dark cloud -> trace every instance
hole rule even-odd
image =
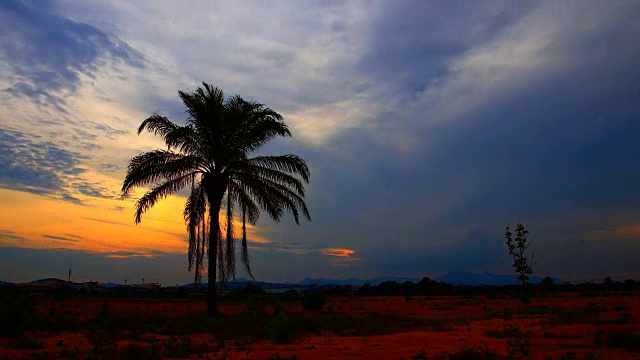
[[[61,149],[51,142],[42,142],[37,138],[25,133],[0,128],[0,166],[3,170],[0,174],[0,186],[6,188],[38,194],[56,194],[62,192],[65,186],[65,178],[77,176],[87,170],[79,166],[80,162],[86,158],[84,156]]]
[[[119,198],[118,194],[96,183],[82,182],[76,182],[72,184],[72,188],[76,190],[81,194],[92,197],[107,199],[115,199]]]
[[[0,187],[42,195],[46,195],[81,205],[82,201],[69,192],[72,189],[86,196],[114,199],[118,195],[111,192],[99,184],[88,182],[81,177],[87,170],[83,164],[89,157],[64,149],[50,141],[43,141],[40,136],[0,128],[0,166],[3,170],[0,174]]]
[[[59,236],[44,234],[43,237],[53,240],[66,242],[70,242],[75,243],[80,241],[77,239],[71,239],[73,238]]]
[[[67,193],[65,193],[61,195],[61,199],[65,201],[67,201],[73,203],[77,205],[84,205],[84,203],[79,199]]]
[[[7,240],[22,241],[27,239],[23,237],[16,234],[18,233],[15,232],[10,230],[0,229],[0,239]]]
[[[143,55],[120,39],[99,29],[92,25],[66,18],[58,14],[53,4],[48,2],[16,1],[11,0],[0,3],[0,30],[4,35],[0,38],[0,45],[3,61],[11,65],[13,82],[5,91],[10,93],[27,97],[36,103],[64,111],[65,99],[62,90],[75,91],[81,80],[81,75],[93,77],[98,69],[106,64],[118,62],[134,67],[143,68],[145,61]]]
[[[469,112],[434,125],[429,110],[415,94],[427,87],[434,78],[447,80],[448,63],[482,46],[483,42],[499,40],[498,34],[513,32],[512,27],[533,13],[530,6],[508,8],[487,16],[448,7],[456,16],[443,16],[431,6],[431,13],[452,27],[437,29],[431,21],[416,19],[430,16],[414,2],[394,12],[386,12],[371,49],[363,59],[360,70],[374,78],[389,81],[400,108],[373,115],[365,125],[346,130],[331,139],[325,147],[314,151],[306,147],[294,150],[310,161],[313,176],[307,196],[314,222],[297,227],[260,222],[259,227],[269,231],[269,236],[290,243],[319,243],[331,238],[331,246],[355,249],[360,260],[356,267],[343,270],[345,275],[361,271],[375,275],[420,275],[458,270],[511,272],[510,262],[503,245],[504,225],[514,226],[518,219],[530,228],[542,261],[537,270],[552,275],[609,271],[632,273],[639,269],[628,255],[638,245],[615,240],[615,228],[638,221],[631,215],[640,212],[640,166],[636,166],[640,152],[640,79],[636,75],[640,44],[630,35],[638,26],[630,16],[621,16],[615,26],[594,26],[592,32],[571,31],[559,34],[542,53],[551,57],[549,68],[513,91],[482,85],[478,95],[489,99]],[[398,132],[415,142],[407,151],[381,145],[379,139],[392,139]],[[571,250],[576,245],[585,256],[573,270]],[[465,39],[463,33],[473,28],[476,22],[484,27],[481,33]],[[489,65],[498,67],[497,71],[511,71],[493,64],[501,61],[487,53]],[[568,58],[576,60],[559,72],[554,67]],[[465,98],[465,93],[451,93],[452,99],[440,99],[444,105],[458,97]],[[589,260],[599,265],[588,270]],[[557,222],[564,223],[565,230],[558,227]],[[529,75],[524,71],[513,76]]]
[[[96,218],[83,217],[82,219],[85,220],[90,221],[110,224],[115,225],[131,227],[135,226],[133,220],[133,211],[132,214],[132,219],[131,223],[127,223],[109,220],[100,219]],[[186,235],[184,234],[178,234],[167,231],[160,230],[148,228],[145,229],[145,230],[163,233],[166,234],[179,237],[186,237]]]
[[[122,167],[112,164],[100,164],[99,167],[100,170],[107,173],[111,173],[116,171]]]
[[[84,237],[72,234],[65,234],[64,233],[65,237],[76,239],[84,239]]]

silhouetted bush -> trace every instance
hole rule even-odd
[[[303,300],[303,305],[302,303],[304,309],[310,311],[316,311],[322,309],[326,301],[325,294],[320,291],[310,291],[305,294]]]
[[[244,294],[253,295],[262,295],[267,293],[260,286],[253,284],[247,284],[242,291]]]
[[[288,317],[285,313],[281,313],[274,317],[273,317],[268,328],[268,331],[270,339],[279,344],[288,343],[292,338],[291,329],[291,325]]]
[[[26,329],[30,312],[32,301],[30,297],[18,294],[7,293],[0,296],[0,337],[17,337],[22,335]]]

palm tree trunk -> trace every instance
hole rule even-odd
[[[195,255],[196,263],[194,273],[194,288],[196,292],[199,290],[199,286],[200,266],[200,261],[199,257],[200,251],[200,236],[201,238],[200,231],[200,227],[198,223],[196,230],[196,244]]]
[[[218,257],[218,243],[220,239],[220,232],[219,213],[222,206],[222,200],[226,191],[228,180],[222,177],[218,174],[214,175],[205,174],[203,181],[205,181],[204,186],[207,193],[207,199],[209,203],[209,224],[210,230],[208,236],[208,276],[207,307],[209,316],[218,315],[219,313],[217,305],[216,296],[217,263]]]
[[[216,297],[216,273],[217,269],[216,262],[218,254],[217,255],[218,246],[217,246],[219,230],[219,219],[218,219],[220,204],[216,207],[210,200],[210,227],[208,243],[208,279],[207,302],[207,310],[209,316],[217,315],[218,311]]]

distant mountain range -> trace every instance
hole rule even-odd
[[[452,272],[433,279],[435,280],[456,285],[464,285],[473,286],[484,285],[495,286],[514,285],[519,283],[517,279],[516,275],[502,275],[487,273],[478,274],[465,272]],[[529,282],[535,284],[542,282],[543,278],[541,277],[531,277]],[[554,277],[554,284],[563,284],[564,280]]]
[[[431,279],[436,281],[448,283],[455,285],[477,286],[481,285],[498,286],[519,284],[516,275],[501,275],[489,273],[483,273],[479,274],[466,272],[451,272],[444,275]],[[370,279],[364,280],[354,278],[342,280],[327,279],[321,278],[307,278],[302,280],[297,284],[304,285],[309,285],[313,283],[320,285],[344,285],[349,284],[359,286],[369,283],[371,285],[377,285],[386,281],[394,281],[400,283],[408,281],[416,283],[422,279],[407,277],[379,277]],[[528,281],[531,283],[539,283],[544,279],[541,277],[533,277]],[[565,282],[561,279],[553,278],[555,284],[561,284]]]
[[[400,283],[408,281],[416,283],[422,279],[407,277],[378,277],[376,278],[366,279],[350,278],[341,280],[337,279],[317,278],[305,278],[296,283],[284,282],[286,283],[273,283],[247,280],[243,278],[239,278],[226,284],[227,288],[231,289],[244,288],[248,283],[259,286],[265,289],[305,288],[313,285],[323,288],[348,285],[361,286],[368,282],[371,286],[387,281],[394,281]],[[451,272],[447,274],[431,279],[436,281],[449,283],[455,285],[478,286],[482,285],[493,286],[516,285],[518,281],[515,275],[503,275],[488,273],[483,273],[479,274],[464,272]],[[529,282],[534,284],[539,283],[544,279],[541,277],[532,277]],[[554,277],[553,279],[555,284],[563,284],[564,280]],[[195,288],[195,283],[180,286],[184,288]],[[199,285],[206,288],[208,284],[204,283]]]
[[[394,281],[399,283],[403,283],[409,281],[416,283],[422,279],[407,277],[378,277],[369,279],[348,278],[343,280],[322,278],[305,278],[296,283],[285,282],[283,283],[274,283],[249,280],[242,278],[238,278],[234,281],[228,282],[225,286],[230,289],[236,289],[243,288],[248,284],[256,285],[264,289],[276,290],[280,289],[299,288],[303,288],[314,286],[325,288],[348,285],[361,286],[367,283],[371,285],[377,285],[386,281]],[[451,272],[446,274],[432,279],[436,281],[448,283],[455,285],[478,286],[482,285],[497,286],[512,285],[519,284],[515,275],[503,275],[488,273]],[[30,284],[57,283],[66,283],[64,280],[48,278],[34,281]],[[529,283],[539,283],[544,279],[541,277],[532,277]],[[194,283],[179,286],[179,288],[192,289],[196,287]],[[110,283],[102,283],[101,285],[107,287],[116,287],[121,284]],[[555,284],[560,284],[565,283],[561,278],[553,278]],[[12,285],[12,283],[0,281],[0,286]],[[206,288],[208,283],[203,283],[196,286]]]

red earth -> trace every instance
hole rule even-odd
[[[144,299],[109,299],[105,309],[105,298],[75,298],[63,300],[36,297],[31,316],[45,322],[66,319],[63,325],[34,329],[29,327],[22,336],[0,339],[0,359],[63,357],[68,358],[131,358],[184,357],[218,359],[276,359],[280,358],[311,359],[384,359],[449,358],[450,354],[470,353],[517,358],[546,359],[640,359],[640,344],[635,343],[640,337],[640,298],[637,294],[621,293],[608,297],[587,298],[575,293],[565,293],[534,299],[526,307],[516,299],[505,298],[489,299],[485,296],[467,297],[458,296],[430,297],[415,296],[410,299],[400,296],[377,297],[329,296],[323,310],[316,312],[303,311],[301,302],[269,301],[262,308],[221,299],[220,309],[230,322],[236,321],[233,314],[264,313],[267,332],[272,330],[276,307],[285,312],[289,322],[299,324],[280,345],[266,336],[243,340],[225,335],[225,324],[211,332],[188,328],[174,329],[169,325],[156,332],[140,332],[134,323],[120,328],[117,322],[89,333],[85,325],[110,316],[129,316],[141,323],[154,320],[171,324],[184,324],[176,321],[185,317],[196,323],[204,318],[205,304],[202,300]],[[309,328],[310,321],[335,322],[337,318],[344,318],[332,331],[315,331]]]

